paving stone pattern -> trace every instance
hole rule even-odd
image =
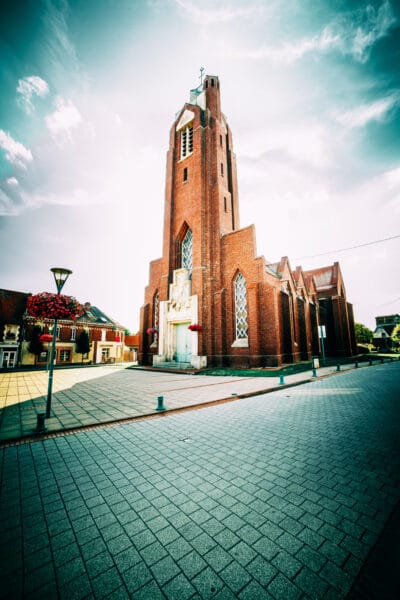
[[[203,376],[160,372],[147,370],[123,368],[116,366],[87,367],[67,369],[56,369],[54,374],[51,410],[52,418],[46,420],[46,426],[49,431],[57,431],[118,420],[139,417],[156,412],[157,396],[163,395],[167,410],[205,403],[237,395],[259,392],[279,386],[279,374],[275,377],[237,377]],[[0,441],[32,435],[36,427],[38,412],[44,412],[47,394],[48,374],[44,371],[0,372]],[[296,383],[310,379],[312,372],[306,371],[285,377],[285,383]],[[325,367],[318,370],[318,375],[325,375],[336,371],[331,367]]]
[[[5,448],[1,452],[0,538],[1,542],[1,598],[47,599],[120,598],[177,600],[215,598],[219,600],[271,598],[282,600],[314,598],[331,600],[345,597],[400,497],[399,474],[400,439],[399,364],[387,365],[374,369],[358,369],[339,376],[227,404],[146,421],[93,430]]]

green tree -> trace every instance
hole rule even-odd
[[[358,343],[365,344],[369,344],[371,341],[373,336],[373,332],[368,328],[362,324],[358,323],[355,323],[355,328],[356,342]]]
[[[37,356],[43,352],[45,352],[44,347],[42,342],[40,342],[39,338],[42,333],[42,329],[40,326],[36,325],[33,328],[30,338],[30,342],[28,348],[29,352]]]
[[[76,351],[77,353],[81,353],[82,357],[82,362],[83,364],[83,360],[84,354],[88,354],[90,350],[90,345],[89,334],[86,330],[82,330],[76,342]]]
[[[392,342],[395,349],[398,350],[400,349],[400,324],[399,324],[394,327],[394,328],[391,335]]]

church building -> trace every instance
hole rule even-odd
[[[236,165],[231,132],[220,105],[220,83],[217,76],[207,75],[200,87],[190,91],[190,101],[183,106],[171,128],[167,164],[162,258],[150,262],[149,283],[145,290],[145,301],[141,311],[139,361],[147,365],[192,367],[198,369],[208,366],[251,367],[275,366],[310,359],[321,354],[322,349],[327,355],[342,356],[355,354],[356,350],[352,305],[348,303],[339,263],[309,271],[298,267],[292,271],[288,258],[284,257],[277,263],[270,263],[262,256],[257,256],[254,224],[240,229]]]

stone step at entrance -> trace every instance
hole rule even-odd
[[[156,368],[171,369],[182,370],[193,369],[192,365],[188,362],[187,362],[168,361],[170,362],[163,362],[153,365],[155,369]]]

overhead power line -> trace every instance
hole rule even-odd
[[[328,251],[317,254],[299,257],[296,257],[292,260],[299,260],[318,257],[327,255],[340,252],[347,251],[367,246],[369,246],[381,243],[398,238],[400,238],[400,234],[394,236],[361,244],[349,247],[338,249]]]

